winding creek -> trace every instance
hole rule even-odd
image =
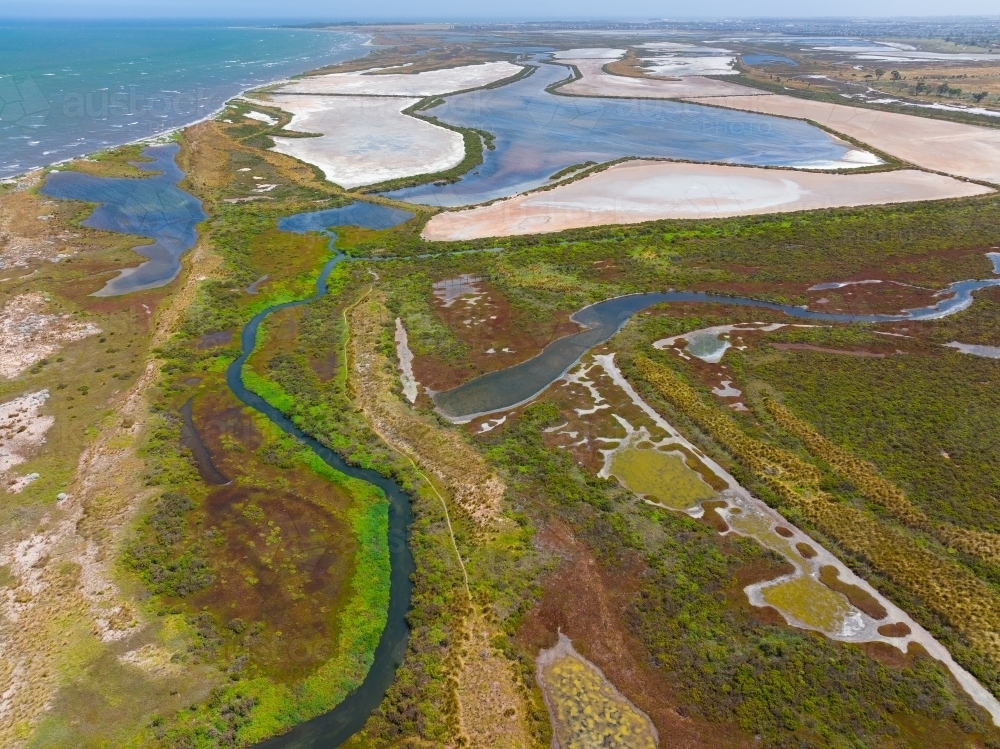
[[[329,248],[336,253],[326,264],[317,280],[315,293],[308,298],[272,306],[255,315],[241,332],[241,355],[228,366],[226,373],[227,384],[239,400],[262,414],[288,434],[307,446],[331,467],[354,478],[373,484],[383,491],[390,502],[389,515],[390,592],[387,623],[374,653],[373,663],[361,685],[331,711],[295,727],[291,731],[258,744],[261,749],[307,749],[338,746],[362,728],[370,715],[381,703],[406,652],[409,630],[406,620],[412,592],[411,576],[416,569],[409,545],[409,529],[412,519],[409,497],[398,483],[373,470],[350,466],[337,454],[297,428],[290,419],[243,385],[242,367],[253,352],[259,327],[268,316],[281,310],[314,302],[327,293],[327,279],[335,266],[347,258],[334,249],[335,233],[326,227],[351,225],[374,229],[388,228],[412,218],[413,213],[366,203],[354,203],[345,207],[296,215],[279,220],[279,229],[296,233],[319,232],[330,236]]]
[[[939,319],[966,309],[973,303],[973,291],[1000,285],[1000,278],[955,282],[937,294],[943,299],[934,305],[905,311],[896,315],[874,314],[824,313],[800,307],[747,298],[700,292],[669,291],[627,295],[595,303],[574,313],[570,319],[585,328],[580,332],[554,341],[535,357],[512,367],[483,375],[452,389],[433,395],[438,411],[449,420],[463,422],[482,415],[510,409],[533,399],[568,371],[587,351],[611,338],[636,313],[656,304],[678,302],[735,305],[779,311],[791,317],[826,323],[890,323]],[[989,253],[995,272],[1000,273],[994,253]]]
[[[243,385],[242,368],[253,351],[260,326],[269,315],[287,308],[310,304],[327,294],[327,279],[335,267],[349,258],[333,249],[336,236],[330,227],[351,225],[372,229],[390,228],[413,217],[411,212],[357,201],[345,207],[299,214],[281,219],[279,229],[297,233],[317,232],[329,236],[332,256],[318,276],[315,293],[305,299],[274,305],[255,315],[240,332],[241,355],[227,367],[226,382],[236,397],[311,450],[332,468],[380,488],[389,501],[390,596],[387,623],[375,651],[373,664],[360,686],[331,711],[257,745],[262,749],[309,749],[338,746],[362,728],[371,713],[380,705],[406,652],[409,633],[406,617],[411,601],[414,562],[409,545],[409,527],[412,519],[409,497],[398,483],[372,470],[349,465],[333,451],[298,429],[290,419]],[[799,307],[709,293],[673,291],[629,295],[602,301],[579,310],[571,318],[585,329],[553,342],[534,358],[516,366],[479,377],[449,391],[433,396],[440,412],[453,421],[466,421],[477,415],[505,410],[532,399],[561,377],[592,348],[609,339],[636,313],[652,305],[673,302],[696,302],[754,307],[782,312],[790,317],[821,322],[880,323],[938,319],[970,307],[975,290],[1000,285],[999,278],[956,282],[938,294],[942,299],[934,305],[891,315],[859,315],[818,312]],[[101,203],[86,225],[114,231],[156,237],[157,256],[130,273],[123,273],[97,294],[117,294],[166,283],[176,275],[180,254],[194,243],[189,238],[203,213],[198,202],[175,186],[183,174],[173,162],[176,146],[144,150],[157,160],[141,167],[162,169],[162,176],[133,180],[110,180],[57,173],[50,176],[61,189],[45,187],[46,195]],[[903,612],[879,597],[895,619],[911,623],[912,638],[925,646],[932,655],[946,664],[964,688],[1000,722],[1000,703],[953,660],[948,652]],[[751,496],[718,466],[705,459],[705,463],[730,486],[724,515],[733,532],[761,536],[759,532],[739,528],[738,511],[758,513],[768,527],[784,521],[772,510]],[[142,231],[141,209],[135,209],[136,188],[148,181],[153,192],[165,189],[171,198],[155,220],[156,230]],[[616,369],[611,355],[595,359],[640,408],[648,409]],[[839,567],[842,578],[879,595],[829,554],[818,560]],[[681,444],[690,444],[650,409],[649,416]],[[766,595],[766,588],[780,581],[769,581],[748,592],[753,603]],[[841,634],[827,635],[850,641],[857,634],[853,626]],[[189,441],[198,438],[190,422],[190,401],[185,404],[185,422],[192,427]],[[996,273],[1000,275],[1000,253],[988,253]],[[206,480],[224,484],[226,477],[216,472]],[[159,274],[155,281],[146,275],[146,268]],[[865,631],[870,623],[859,619]]]

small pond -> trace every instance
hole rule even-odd
[[[115,278],[107,282],[94,296],[116,296],[140,290],[164,286],[176,277],[180,269],[180,256],[197,242],[196,225],[206,218],[199,200],[176,186],[185,176],[174,160],[180,148],[177,144],[146,147],[142,153],[154,161],[134,164],[142,171],[161,173],[139,178],[103,178],[72,171],[52,171],[40,193],[49,197],[100,204],[82,224],[90,228],[151,238],[154,243],[135,246],[133,250],[148,260],[137,267],[124,270]]]

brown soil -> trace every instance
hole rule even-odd
[[[435,310],[440,319],[459,340],[468,345],[468,350],[461,362],[447,361],[433,355],[416,356],[412,364],[417,381],[435,391],[448,390],[480,375],[512,366],[533,357],[554,340],[581,331],[580,326],[570,321],[568,312],[557,313],[544,320],[528,320],[510,305],[503,294],[486,281],[477,284],[482,294],[462,296],[446,308],[442,299],[434,298]],[[474,295],[479,297],[474,304],[469,304]],[[491,348],[495,353],[487,353]]]
[[[888,666],[896,668],[901,668],[912,666],[913,659],[913,655],[904,653],[894,646],[881,642],[869,642],[860,646],[866,655],[875,659]]]
[[[639,654],[643,652],[641,645],[628,631],[622,615],[635,591],[639,561],[624,559],[620,571],[610,572],[601,566],[565,524],[553,518],[538,534],[538,541],[544,547],[562,557],[562,562],[544,581],[541,601],[524,619],[517,636],[518,643],[534,656],[540,649],[554,646],[559,630],[569,636],[579,652],[598,666],[618,689],[653,720],[665,746],[687,749],[695,747],[753,747],[753,741],[733,726],[714,724],[695,718],[680,715],[674,707],[675,688],[664,674],[653,669]]]
[[[880,635],[887,637],[904,637],[910,634],[911,630],[907,624],[903,622],[899,622],[897,623],[887,624],[879,626],[877,630]]]
[[[786,527],[782,526],[775,527],[775,531],[777,534],[786,538],[790,538],[795,534],[792,530]]]
[[[813,547],[805,543],[801,542],[796,544],[796,548],[801,555],[806,559],[810,559],[815,558],[818,554]]]
[[[701,504],[705,512],[701,519],[704,522],[720,533],[728,532],[729,528],[725,520],[714,509],[727,506],[725,502],[721,501],[708,501]]]
[[[820,581],[831,589],[841,593],[847,597],[851,604],[871,617],[876,620],[884,619],[888,614],[884,607],[880,604],[876,598],[863,589],[840,580],[837,568],[831,565],[827,565],[820,568]]]

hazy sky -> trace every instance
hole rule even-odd
[[[509,0],[491,3],[462,0],[381,0],[365,3],[330,0],[0,0],[0,17],[148,18],[153,17],[193,18],[286,18],[334,20],[441,20],[534,19],[681,18],[807,16],[858,16],[999,15],[1000,9],[997,0],[809,0],[757,0],[749,4],[743,0],[709,0],[700,3],[672,0]]]

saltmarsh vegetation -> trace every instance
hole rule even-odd
[[[576,465],[569,453],[546,447],[543,430],[564,420],[554,404],[542,402],[526,407],[515,422],[482,438],[492,459],[509,471],[511,488],[529,516],[552,514],[570,526],[603,566],[617,567],[628,561],[641,581],[625,612],[630,631],[640,640],[643,655],[669,676],[679,712],[735,726],[771,747],[835,746],[844,739],[865,747],[906,746],[910,720],[929,720],[941,729],[937,736],[942,744],[959,746],[972,734],[996,736],[987,719],[929,657],[913,656],[891,666],[866,655],[861,649],[762,620],[746,602],[737,580],[749,570],[775,568],[776,558],[749,539],[735,538],[721,543],[712,527],[683,515],[644,505],[613,481],[603,481]]]
[[[432,487],[372,432],[347,384],[345,311],[367,290],[377,272],[387,314],[377,309],[366,343],[385,383],[394,379],[391,323],[397,314],[405,321],[415,353],[459,360],[468,352],[460,330],[448,329],[434,308],[430,283],[466,272],[486,276],[529,325],[615,294],[673,287],[725,289],[793,302],[807,284],[877,269],[880,275],[937,285],[990,273],[981,249],[1000,227],[995,199],[704,222],[668,222],[503,240],[504,252],[416,260],[414,255],[442,249],[419,241],[419,220],[391,232],[342,232],[346,252],[408,258],[403,262],[347,263],[334,270],[326,298],[270,320],[246,372],[247,384],[348,460],[392,474],[413,492],[415,520],[411,545],[417,562],[409,649],[386,699],[353,746],[399,746],[409,739],[442,745],[461,736],[458,679],[466,659],[466,623],[474,608],[490,626],[490,646],[516,666],[524,688],[525,721],[539,745],[548,744],[550,727],[533,683],[534,656],[517,645],[520,623],[539,597],[548,563],[535,537],[551,516],[567,524],[606,569],[635,559],[637,574],[625,617],[643,658],[676,685],[678,710],[759,736],[767,746],[905,746],[913,721],[933,726],[942,746],[997,738],[993,728],[932,660],[916,655],[876,660],[859,649],[768,622],[744,602],[739,583],[749,570],[778,569],[774,558],[751,541],[719,538],[706,524],[641,504],[616,482],[602,481],[544,442],[542,429],[561,422],[557,410],[545,402],[528,407],[490,434],[460,439],[507,488],[488,532],[441,484],[452,528]],[[379,559],[357,556],[383,536],[378,499],[329,476],[301,449],[227,399],[221,375],[237,350],[206,335],[237,332],[252,314],[277,302],[307,296],[327,254],[324,238],[281,234],[277,217],[347,202],[306,167],[255,148],[258,125],[209,123],[186,134],[188,183],[212,213],[205,240],[222,261],[200,288],[177,336],[161,349],[165,365],[146,448],[148,484],[161,488],[122,549],[123,568],[155,595],[142,605],[187,639],[175,666],[207,668],[215,692],[184,696],[183,710],[166,709],[142,729],[146,744],[241,745],[332,705],[361,671],[339,654],[369,652],[378,629],[379,585],[351,588],[364,565],[380,580]],[[953,555],[913,530],[839,500],[833,463],[814,458],[793,433],[773,433],[738,415],[732,429],[687,401],[694,418],[650,388],[651,400],[710,445],[706,432],[748,465],[738,477],[795,519],[820,530],[858,569],[943,638],[961,661],[992,686],[989,643],[974,639],[997,594],[963,553]],[[296,562],[288,517],[308,506],[308,525],[327,539],[352,540],[338,552],[356,566],[328,564],[329,579],[316,598],[309,598]],[[911,466],[884,461],[894,447],[869,434],[859,455],[873,464],[929,518],[967,527],[972,515],[959,500],[931,502],[898,478]],[[179,443],[177,407],[195,392],[195,421],[233,486],[205,487]],[[853,454],[857,443],[839,438],[846,414],[818,419],[795,398],[801,371],[776,372],[794,357],[786,354],[754,370],[784,393],[785,405]],[[688,318],[651,317],[627,328],[611,345],[625,349],[650,342],[652,334],[704,327]],[[304,638],[304,607],[323,598],[329,605],[308,660],[290,663],[288,638]],[[949,587],[935,598],[921,588],[933,563]],[[242,613],[239,606],[262,606],[265,591],[275,591],[289,617],[261,608]],[[254,175],[279,185],[264,200],[224,203],[254,196]],[[968,383],[991,378],[971,358],[947,355],[971,370]],[[818,409],[830,406],[807,378],[803,390]],[[246,537],[261,547],[254,564],[242,565]],[[980,608],[957,620],[970,593],[982,594]],[[732,313],[717,305],[702,320],[730,322]],[[335,487],[341,502],[325,508],[316,498]],[[428,412],[416,414],[429,429],[449,429]],[[496,242],[450,244],[445,250],[486,249]],[[465,560],[471,596],[466,596],[456,548]],[[976,388],[954,395],[965,408]],[[256,296],[243,290],[267,274]],[[216,435],[211,423],[234,424]],[[212,602],[219,589],[233,594]],[[943,413],[937,401],[926,412]]]
[[[539,403],[506,426],[471,442],[508,485],[503,514],[515,523],[503,532],[484,533],[458,503],[449,502],[456,544],[469,573],[474,605],[495,617],[496,646],[519,664],[525,684],[532,684],[532,653],[521,652],[515,642],[520,620],[535,598],[540,567],[530,538],[551,511],[570,524],[603,564],[612,565],[625,554],[639,555],[648,574],[630,609],[630,625],[647,655],[678,683],[681,708],[712,721],[733,724],[777,747],[794,740],[821,747],[846,736],[866,747],[902,742],[911,715],[988,736],[992,729],[932,661],[916,655],[895,666],[878,662],[856,648],[763,622],[726,594],[740,570],[774,562],[750,541],[719,542],[703,524],[640,505],[614,483],[600,481],[545,446],[540,431],[559,417]],[[757,282],[753,293],[784,301],[797,298],[777,282],[806,283],[841,278],[881,263],[883,273],[938,284],[989,273],[981,252],[952,253],[986,238],[998,218],[989,200],[952,203],[947,213],[936,206],[903,207],[710,222],[672,222],[503,241],[507,252],[373,264],[389,312],[367,335],[382,356],[383,377],[393,379],[391,319],[401,315],[417,355],[438,354],[457,361],[466,354],[461,333],[444,325],[434,308],[430,283],[465,273],[484,275],[528,321],[567,313],[588,302],[619,293],[676,286],[741,290],[742,283]],[[439,499],[369,430],[346,386],[344,312],[371,284],[362,264],[347,264],[333,272],[330,294],[297,314],[295,325],[268,325],[259,354],[250,363],[247,382],[306,430],[350,459],[391,472],[415,489],[414,552],[418,563],[410,648],[389,695],[354,744],[385,747],[411,736],[441,742],[460,733],[455,676],[469,608]],[[775,467],[809,487],[825,485],[826,469],[756,433],[747,434],[742,420],[728,439],[765,469]],[[394,231],[344,233],[348,254],[408,257],[433,249],[418,240],[419,221]],[[233,326],[221,313],[246,297],[226,291],[233,282],[217,284],[216,298],[195,308],[193,335]],[[232,239],[225,251],[236,269],[258,231],[227,230]],[[702,324],[650,317],[640,338],[673,325],[680,332]],[[783,496],[746,472],[741,477],[780,507]],[[535,696],[532,718],[536,737],[545,741],[545,720]],[[968,666],[982,649],[959,645],[957,653]],[[335,350],[336,375],[324,377],[319,366]],[[239,278],[251,281],[264,275],[256,259]],[[455,243],[447,250],[486,248],[486,243]],[[711,321],[729,322],[725,307],[715,307]],[[275,215],[269,206],[252,208],[245,216]],[[622,336],[621,345],[636,344],[632,325]],[[881,528],[865,515],[865,531]],[[905,530],[889,528],[906,542]],[[896,535],[875,542],[896,544]]]
[[[416,356],[447,352],[445,358],[464,356],[461,329],[449,329],[435,313],[429,284],[465,273],[483,275],[528,320],[574,310],[585,303],[617,294],[674,287],[717,289],[801,304],[804,286],[863,273],[939,286],[961,278],[988,277],[991,267],[982,254],[1000,220],[995,199],[705,222],[669,222],[449,245],[455,251],[503,245],[507,251],[374,265],[386,287],[386,306],[405,321]],[[743,565],[755,565],[753,544],[739,544],[748,556],[691,576],[691,554],[675,550],[658,586],[643,590],[649,611],[635,620],[637,631],[662,665],[699,686],[683,693],[683,708],[720,722],[735,722],[779,746],[801,728],[808,744],[828,745],[834,736],[851,736],[863,745],[889,745],[908,722],[898,703],[860,706],[870,689],[902,690],[907,705],[931,683],[950,683],[938,666],[918,657],[902,669],[869,661],[851,646],[822,644],[852,661],[840,693],[850,706],[818,687],[819,715],[777,696],[796,691],[779,668],[774,673],[762,664],[778,653],[793,660],[804,657],[817,680],[837,669],[802,644],[816,641],[780,626],[752,636],[731,623],[731,607],[713,609],[726,626],[690,629],[679,617],[699,616],[703,597],[688,608],[682,597],[695,588],[719,591]],[[768,478],[737,466],[733,469],[748,486],[829,543],[858,571],[913,613],[950,647],[960,661],[992,686],[988,638],[973,639],[996,609],[991,584],[977,578],[965,562],[906,527],[888,523],[841,500],[840,477],[788,435],[776,438],[749,418],[706,409],[733,422],[725,443]],[[527,449],[529,414],[538,414],[533,405],[515,421],[477,439],[507,479],[509,497],[541,526],[544,513],[565,503],[574,508],[563,516],[607,564],[643,542],[630,523],[647,524],[646,514],[622,511],[618,493],[539,445]],[[719,305],[686,311],[686,317],[641,317],[610,344],[628,352],[663,336],[733,320],[733,310]],[[369,241],[362,238],[350,251],[359,255],[376,250],[403,258],[438,248],[421,243],[410,229]],[[778,639],[760,646],[760,660],[732,654],[733,665],[716,666],[714,643],[722,653],[739,652],[757,637]],[[682,410],[652,393],[653,401],[710,447],[709,430],[683,418]],[[932,577],[934,604],[878,568],[865,555],[870,552],[916,589]],[[942,610],[959,596],[968,613],[961,630]],[[687,539],[679,519],[661,512],[655,523]],[[948,708],[921,713],[972,728]],[[772,473],[788,482],[794,503],[769,484]],[[966,707],[964,715],[974,715],[980,730],[990,733],[977,708]],[[739,312],[736,319],[771,319],[768,312]],[[864,727],[839,722],[849,715],[864,715]],[[678,587],[675,600],[663,603],[663,587]],[[560,468],[537,472],[542,455]],[[949,319],[950,335],[963,328],[957,319]],[[802,508],[808,499],[816,513],[813,520]],[[708,534],[704,553],[718,547]],[[981,301],[966,314],[981,317]],[[593,505],[579,503],[582,491]],[[543,424],[559,423],[554,413]],[[605,556],[604,543],[616,551]]]
[[[184,710],[166,710],[146,724],[132,740],[148,746],[243,746],[281,732],[338,704],[365,677],[384,626],[389,592],[387,501],[376,488],[338,473],[262,417],[242,408],[225,387],[224,370],[237,354],[231,337],[258,310],[312,293],[319,269],[329,256],[324,238],[285,234],[276,229],[278,217],[315,207],[317,198],[331,208],[348,202],[293,163],[277,160],[222,135],[223,126],[208,122],[187,135],[188,184],[210,211],[206,240],[222,262],[213,279],[203,282],[177,333],[158,350],[163,372],[152,397],[153,415],[144,450],[147,485],[159,491],[124,545],[121,565],[152,595],[143,605],[148,613],[175,621],[188,646],[174,654],[172,668],[193,671],[209,666],[200,677],[213,691]],[[231,482],[221,487],[203,484],[180,440],[179,404],[194,396],[194,423],[218,467]],[[271,201],[226,202],[251,190],[255,174],[279,184]],[[256,296],[243,291],[247,285],[267,275]]]
[[[898,529],[880,523],[859,509],[841,502],[821,487],[821,471],[786,449],[747,435],[732,418],[706,403],[668,367],[639,355],[635,359],[635,372],[653,386],[659,394],[708,433],[712,439],[743,464],[792,520],[803,518],[855,557],[862,559],[898,586],[919,597],[929,609],[953,626],[962,639],[981,655],[967,662],[971,670],[996,692],[998,688],[996,667],[1000,662],[1000,594],[966,568],[928,549]]]

